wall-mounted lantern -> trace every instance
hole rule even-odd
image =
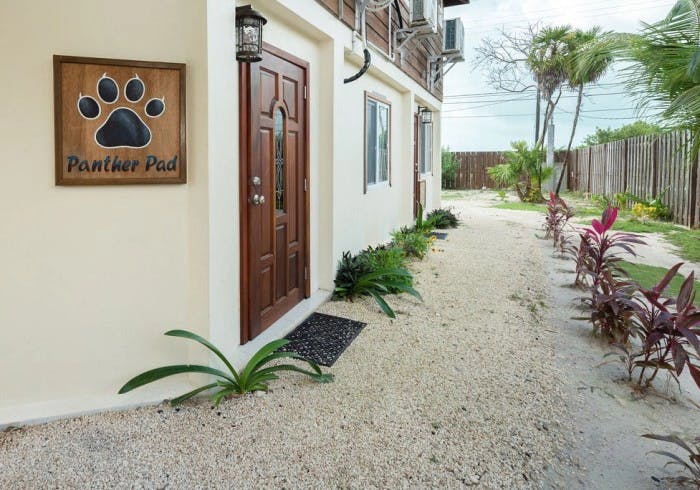
[[[431,124],[433,121],[433,113],[429,108],[425,107],[419,106],[419,113],[422,125],[423,124]]]
[[[241,62],[251,63],[261,61],[262,57],[262,50],[263,26],[268,22],[260,13],[252,9],[251,5],[241,6],[236,8],[236,59]]]

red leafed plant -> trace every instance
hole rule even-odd
[[[618,264],[622,259],[618,252],[626,252],[635,256],[634,245],[645,243],[635,234],[618,232],[614,233],[610,231],[616,220],[618,209],[609,207],[604,210],[600,221],[594,218],[590,227],[579,234],[581,239],[579,247],[573,247],[569,249],[576,261],[577,285],[588,289],[590,296],[581,300],[591,308],[590,320],[596,333],[603,334],[614,342],[627,343],[630,333],[630,321],[632,314],[632,306],[630,302],[633,291],[633,285],[618,278],[623,273]]]
[[[570,256],[575,262],[575,269],[576,275],[574,283],[574,286],[584,290],[586,286],[586,281],[585,270],[587,265],[588,255],[588,250],[590,246],[590,240],[587,234],[582,233],[578,235],[580,238],[579,245],[569,245],[565,247],[564,252]]]
[[[607,207],[603,212],[601,220],[593,219],[590,227],[585,229],[581,235],[585,235],[588,246],[583,261],[582,271],[588,278],[590,286],[594,286],[605,280],[604,273],[609,270],[614,278],[620,270],[617,264],[623,259],[617,253],[621,251],[636,257],[635,244],[646,244],[638,235],[624,232],[609,233],[617,218],[618,208]]]
[[[550,191],[549,198],[546,202],[546,211],[544,227],[545,231],[545,239],[552,239],[554,247],[563,252],[566,244],[565,236],[563,233],[569,221],[575,214],[573,209],[569,207],[565,200]]]
[[[628,343],[630,335],[631,318],[633,314],[633,309],[630,303],[634,289],[634,283],[616,279],[609,270],[602,271],[602,280],[590,288],[590,297],[583,298],[582,302],[591,308],[589,318],[596,334],[602,334],[612,342],[624,345]]]
[[[683,263],[679,263],[670,269],[658,284],[649,289],[640,289],[641,296],[636,296],[631,303],[633,310],[632,322],[633,326],[632,335],[641,339],[642,349],[636,356],[634,367],[639,370],[637,384],[641,387],[648,387],[661,369],[665,370],[677,381],[682,372],[687,368],[696,385],[700,388],[700,310],[694,306],[695,293],[694,288],[694,272],[691,272],[682,284],[677,298],[664,298],[663,293]]]
[[[675,435],[667,435],[645,434],[642,437],[655,440],[672,443],[685,450],[688,454],[687,461],[675,454],[668,451],[660,450],[649,451],[652,453],[670,458],[666,465],[678,465],[684,470],[684,474],[656,479],[658,481],[665,481],[673,485],[679,485],[685,488],[694,486],[700,489],[700,437],[697,437],[690,443]]]

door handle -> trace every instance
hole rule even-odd
[[[262,195],[254,194],[256,195],[252,196],[251,200],[254,205],[261,205],[265,203],[265,197]]]

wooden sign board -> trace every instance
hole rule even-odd
[[[147,184],[186,183],[186,173],[185,64],[71,57],[55,55],[54,60],[54,105],[55,117],[56,185]]]

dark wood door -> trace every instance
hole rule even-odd
[[[420,198],[420,154],[421,150],[420,143],[420,118],[418,114],[414,114],[414,147],[413,170],[414,181],[413,200],[413,215],[414,219],[418,217],[418,213]]]
[[[308,271],[307,264],[307,190],[307,145],[306,80],[308,68],[306,63],[267,45],[262,61],[241,67],[241,193],[242,221],[241,233],[242,259],[242,341],[246,342],[258,335],[303,299],[307,294]]]

